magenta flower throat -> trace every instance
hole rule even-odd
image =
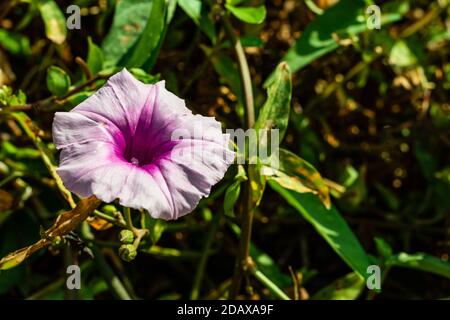
[[[69,112],[56,112],[53,126],[53,137],[56,147],[61,150],[60,165],[57,171],[66,187],[71,191],[82,197],[94,195],[105,202],[111,202],[117,199],[121,205],[137,209],[146,209],[154,218],[175,219],[192,211],[197,205],[201,198],[208,195],[212,186],[221,180],[234,158],[234,153],[228,148],[229,136],[222,133],[221,125],[213,118],[194,115],[185,105],[184,101],[165,89],[163,80],[154,85],[146,85],[136,79],[125,69],[112,77],[100,90]]]

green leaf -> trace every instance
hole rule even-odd
[[[449,263],[431,255],[424,253],[409,254],[405,253],[400,253],[393,256],[386,262],[393,266],[413,269],[431,273],[445,277],[450,279],[450,263]]]
[[[167,225],[166,221],[159,219],[155,219],[153,218],[146,212],[144,217],[145,221],[145,228],[149,230],[149,236],[154,246],[157,242],[158,242],[165,230]]]
[[[136,44],[146,25],[152,10],[152,0],[122,0],[117,2],[113,19],[112,25],[102,44],[102,48],[105,60],[105,67],[116,66],[118,63],[132,47]]]
[[[366,30],[366,18],[364,13],[368,3],[364,0],[341,0],[335,5],[326,10],[323,14],[316,17],[314,21],[309,24],[303,32],[300,38],[282,59],[288,63],[293,73],[299,70],[318,58],[338,48],[340,45],[333,37],[334,33],[343,37],[360,33]],[[390,12],[382,10],[383,15],[381,21],[382,25],[399,20],[402,16],[403,11],[398,7],[396,12]],[[273,74],[265,81],[264,86],[268,86],[274,76]]]
[[[261,109],[257,120],[254,127],[258,130],[265,129],[279,129],[279,140],[282,141],[288,125],[289,119],[292,90],[291,74],[289,66],[285,63],[280,63],[276,70],[275,78],[267,90],[268,97],[265,103]]]
[[[213,21],[209,17],[205,9],[205,3],[200,0],[178,0],[178,4],[183,10],[194,22],[199,27],[201,31],[205,34],[214,42],[216,37],[215,33],[216,33]]]
[[[258,24],[262,23],[265,19],[266,15],[266,9],[264,5],[259,6],[255,7],[236,7],[232,5],[226,4],[225,7],[238,19],[247,23],[254,24]]]
[[[385,259],[389,259],[392,256],[393,252],[392,248],[391,247],[384,239],[377,237],[374,238],[374,239],[377,250],[380,255],[381,256]]]
[[[4,85],[0,87],[0,106],[7,106],[22,105],[26,103],[26,95],[20,90],[18,90],[14,95],[14,93],[11,87]]]
[[[132,68],[128,70],[140,81],[147,84],[153,84],[159,81],[160,79],[159,74],[155,75],[153,75],[149,74],[142,69],[138,68]]]
[[[53,94],[57,96],[62,96],[67,93],[71,84],[70,78],[64,70],[58,67],[54,66],[50,66],[47,71],[47,76],[46,80],[49,91]]]
[[[31,54],[31,49],[30,45],[29,38],[19,33],[14,32],[4,29],[0,29],[0,45],[6,50],[15,55],[27,55]]]
[[[152,5],[151,12],[146,25],[137,42],[129,51],[120,62],[120,64],[129,68],[134,67],[141,67],[150,59],[156,60],[156,56],[160,46],[160,41],[164,33],[166,22],[166,5],[165,0],[153,0]]]
[[[284,188],[290,190],[300,193],[312,193],[317,195],[325,206],[326,208],[330,209],[331,203],[328,188],[319,172],[310,164],[290,151],[280,148],[277,153],[275,152],[270,159],[270,165],[264,166],[262,171],[264,175],[269,177],[269,180],[275,181]]]
[[[402,68],[414,66],[418,63],[418,59],[414,53],[410,48],[407,42],[402,40],[397,40],[391,49],[389,55],[389,62],[392,66]]]
[[[64,15],[54,0],[39,0],[38,7],[40,13],[45,25],[45,30],[47,38],[53,42],[57,44],[61,44],[65,42],[67,34],[66,19]]]
[[[363,278],[357,274],[352,272],[338,279],[312,296],[310,300],[353,300],[357,299],[363,290],[365,286],[365,282]]]
[[[93,74],[96,74],[103,69],[103,66],[104,58],[102,50],[93,42],[91,37],[88,37],[88,46],[87,63],[90,70]]]
[[[247,180],[245,169],[242,165],[238,165],[238,172],[234,178],[233,182],[227,189],[225,193],[224,200],[224,214],[231,217],[235,217],[234,210],[234,206],[239,196],[240,192],[240,186],[242,182]]]
[[[369,265],[369,259],[365,251],[356,237],[345,221],[335,207],[333,206],[328,210],[323,206],[318,198],[311,194],[306,193],[302,194],[292,191],[286,189],[276,182],[269,180],[269,185],[276,191],[306,219],[328,243],[337,254],[356,272],[364,278],[367,278],[367,268]]]

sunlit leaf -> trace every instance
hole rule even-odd
[[[151,58],[156,59],[155,55],[159,49],[160,40],[163,34],[163,31],[165,27],[166,17],[166,7],[165,0],[154,0],[152,3],[151,11],[146,24],[135,45],[130,49],[119,63],[127,67],[139,67],[143,65]]]
[[[38,6],[40,13],[45,25],[45,30],[47,38],[57,44],[61,44],[65,42],[67,34],[66,19],[63,13],[60,9],[55,1],[51,0],[39,0]]]
[[[145,28],[151,12],[153,0],[123,0],[117,2],[113,19],[112,25],[102,44],[102,48],[105,60],[105,67],[113,66],[117,65],[124,56],[138,41]]]
[[[266,15],[266,9],[264,5],[259,6],[255,7],[237,7],[226,3],[225,7],[238,19],[247,23],[254,24],[258,24],[262,23],[265,19]]]
[[[88,50],[87,59],[86,61],[88,65],[90,70],[93,74],[97,74],[103,68],[104,58],[102,50],[93,42],[91,37],[88,37]]]
[[[284,188],[290,190],[300,193],[312,193],[318,195],[326,208],[330,208],[331,204],[328,188],[319,172],[310,164],[290,151],[281,148],[271,156],[269,165],[265,165],[263,168],[263,174],[271,180],[275,181]]]

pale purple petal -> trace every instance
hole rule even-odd
[[[202,197],[209,195],[212,185],[220,181],[234,158],[234,154],[228,148],[229,136],[222,133],[220,124],[215,119],[192,114],[185,105],[184,101],[166,90],[162,81],[154,85],[145,85],[137,80],[128,71],[124,70],[111,78],[105,86],[70,112],[56,113],[53,127],[54,140],[57,148],[62,149],[60,165],[58,172],[67,188],[80,196],[94,195],[107,203],[117,199],[121,205],[138,209],[146,209],[154,218],[175,219],[192,211]]]

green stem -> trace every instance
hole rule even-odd
[[[255,120],[254,103],[252,85],[250,73],[247,61],[243,47],[230,22],[227,13],[223,12],[221,16],[222,21],[226,32],[231,42],[234,47],[236,55],[238,62],[241,81],[242,88],[244,93],[244,104],[246,112],[245,111],[247,129],[253,127]]]
[[[98,210],[95,210],[92,214],[97,217],[115,225],[124,228],[128,227],[127,226],[126,222],[121,219],[116,218],[102,212]]]
[[[235,299],[240,289],[243,274],[247,271],[249,265],[247,265],[251,240],[252,229],[254,209],[252,205],[251,188],[251,179],[249,178],[245,183],[243,187],[243,196],[241,202],[242,231],[239,246],[229,297],[231,299]],[[246,124],[246,129],[252,128],[255,122],[255,116],[253,94],[250,72],[244,50],[240,41],[233,28],[226,12],[222,10],[221,17],[226,32],[234,48],[238,62],[242,88],[244,95],[244,100]],[[247,171],[248,173],[248,164]]]
[[[101,272],[101,274],[104,278],[112,292],[116,295],[116,297],[122,300],[132,300],[130,295],[125,288],[125,287],[121,281],[114,272],[111,268],[106,260],[100,251],[95,245],[91,245],[92,250],[94,254],[94,261]]]
[[[276,296],[280,299],[285,300],[291,300],[283,291],[266,276],[259,270],[255,267],[253,267],[249,269],[254,276],[254,277],[264,285]]]
[[[221,214],[215,216],[213,221],[206,240],[202,253],[196,275],[195,275],[193,287],[190,296],[190,300],[197,300],[199,296],[203,278],[205,270],[209,255],[211,254],[210,250],[215,236],[217,232],[218,228],[220,224]]]
[[[127,207],[124,207],[124,216],[126,224],[126,227],[130,230],[134,232],[135,232],[135,229],[133,225],[131,214],[131,209]]]

